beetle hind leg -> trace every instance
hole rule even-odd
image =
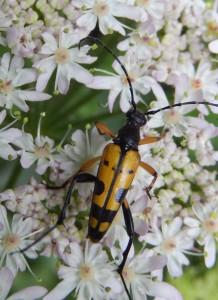
[[[124,286],[125,291],[129,299],[129,300],[133,300],[129,290],[128,290],[123,274],[123,270],[125,266],[126,261],[131,247],[133,242],[134,229],[134,225],[131,212],[127,201],[126,198],[122,204],[122,206],[124,218],[125,223],[128,236],[129,236],[129,240],[126,248],[123,253],[123,259],[119,266],[118,267],[117,271],[120,276]]]

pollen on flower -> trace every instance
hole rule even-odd
[[[57,64],[65,64],[69,62],[70,58],[70,54],[67,48],[61,47],[63,48],[58,48],[56,52],[55,53],[55,60]]]
[[[174,239],[167,239],[163,242],[162,247],[165,253],[171,253],[175,251],[176,247],[176,240]]]
[[[194,79],[192,82],[192,87],[197,90],[200,89],[202,89],[202,83],[200,79]]]
[[[151,0],[138,0],[137,3],[144,7],[147,7],[149,4],[150,6]]]
[[[39,158],[49,158],[49,157],[51,153],[48,147],[44,146],[45,147],[36,147],[35,150],[35,155]]]
[[[124,278],[125,282],[131,282],[135,280],[136,275],[134,269],[127,266],[125,266],[122,273]]]
[[[13,88],[12,83],[12,81],[11,80],[7,80],[9,81],[0,82],[0,93],[4,94],[5,95],[6,95],[11,92]]]
[[[81,280],[85,281],[89,281],[93,280],[95,276],[95,272],[93,267],[92,265],[88,263],[84,263],[80,268],[79,273]]]
[[[109,9],[108,5],[104,2],[99,2],[101,3],[96,3],[96,4],[93,8],[94,13],[98,16],[104,16],[108,14],[109,10]]]
[[[164,113],[164,122],[170,125],[175,125],[175,124],[180,122],[181,118],[181,116],[178,111],[177,111],[173,109],[170,110]]]
[[[124,86],[129,86],[129,85],[126,75],[124,74],[121,78],[121,80]],[[133,73],[132,75],[130,71],[129,74],[128,72],[129,78],[132,84],[135,80],[135,76],[134,78]]]
[[[207,219],[206,219],[204,223],[204,226],[205,230],[212,234],[218,232],[218,219],[216,219],[211,217]]]
[[[6,236],[5,237],[3,240],[3,246],[7,252],[10,252],[14,250],[18,249],[18,248],[20,244],[20,237],[16,234],[10,234]]]

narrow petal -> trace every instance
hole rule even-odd
[[[47,289],[43,287],[39,286],[33,286],[31,287],[25,288],[6,299],[9,300],[19,300],[17,299],[26,300],[36,300],[42,297],[47,293]]]
[[[213,267],[216,261],[216,246],[215,239],[211,236],[209,236],[206,241],[204,250],[207,254],[205,258],[205,264],[207,268],[209,268]]]
[[[21,159],[20,161],[23,168],[28,168],[35,162],[37,158],[36,157],[33,153],[23,152],[22,157],[21,155]]]
[[[1,299],[6,299],[7,296],[11,288],[13,281],[13,275],[11,271],[6,267],[4,267],[0,269],[0,283]]]
[[[19,71],[16,76],[13,80],[13,86],[16,87],[22,86],[22,85],[30,83],[36,81],[37,77],[37,73],[35,69],[33,68],[27,68]]]
[[[75,63],[71,63],[68,68],[68,75],[76,80],[81,83],[88,84],[92,82],[93,80],[93,75],[88,71],[84,68],[79,65],[80,64]]]
[[[167,283],[161,282],[154,282],[150,280],[149,279],[147,286],[147,290],[149,291],[149,295],[156,297],[159,297],[168,300],[183,300],[182,296],[176,288],[175,288],[171,285]]]
[[[22,100],[29,101],[40,101],[49,100],[52,96],[46,93],[45,93],[38,91],[31,91],[23,90],[19,90],[19,95]]]
[[[1,111],[0,114],[0,124],[3,122],[6,116],[6,110],[5,109]]]
[[[57,42],[55,38],[51,33],[47,32],[43,33],[42,32],[42,36],[45,42],[45,43],[41,48],[40,53],[42,54],[49,55],[54,54],[57,49]]]
[[[0,157],[6,160],[8,160],[10,156],[10,159],[14,159],[13,160],[17,158],[17,154],[15,150],[8,144],[7,144],[0,142]]]
[[[62,281],[50,292],[42,299],[45,300],[62,300],[75,289],[76,286],[70,281]]]

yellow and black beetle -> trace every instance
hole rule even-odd
[[[54,189],[62,188],[69,184],[66,199],[62,209],[58,220],[55,225],[48,230],[30,245],[19,252],[24,252],[39,241],[56,227],[64,222],[67,207],[70,203],[72,191],[76,182],[93,182],[95,183],[92,201],[89,218],[88,229],[88,238],[93,242],[99,242],[104,236],[109,228],[121,205],[123,212],[127,233],[130,238],[124,252],[122,261],[117,270],[121,277],[126,292],[130,300],[132,299],[131,295],[126,286],[122,273],[124,267],[133,241],[134,227],[132,216],[128,203],[126,199],[126,195],[131,185],[138,167],[141,167],[154,177],[151,183],[145,190],[148,195],[157,178],[157,172],[151,166],[146,163],[141,161],[140,155],[138,151],[138,146],[153,143],[158,141],[164,137],[165,132],[156,137],[146,137],[140,140],[140,128],[146,124],[147,120],[146,116],[153,115],[163,110],[166,110],[177,106],[199,104],[205,104],[214,106],[218,106],[217,104],[206,102],[196,102],[192,101],[188,102],[175,104],[171,106],[167,106],[157,110],[149,111],[145,113],[137,109],[134,99],[131,81],[125,68],[119,59],[102,41],[97,38],[92,37],[88,37],[81,40],[80,45],[85,39],[90,39],[102,45],[118,61],[126,76],[129,85],[131,97],[131,108],[126,114],[126,124],[119,130],[117,135],[113,134],[110,129],[100,122],[96,122],[96,126],[100,135],[107,135],[112,139],[113,143],[108,144],[105,148],[101,156],[93,158],[87,162],[72,176],[60,187],[48,187]],[[97,176],[85,172],[89,168],[100,160]]]

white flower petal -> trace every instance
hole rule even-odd
[[[205,264],[207,268],[209,268],[213,267],[216,261],[216,245],[215,240],[212,236],[208,236],[208,237],[205,244],[204,251],[208,254],[205,257]]]
[[[42,32],[42,36],[45,42],[45,43],[41,48],[40,53],[43,54],[47,55],[54,54],[57,49],[57,42],[55,38],[52,34],[48,32],[44,32],[43,34]]]
[[[5,109],[1,111],[0,114],[0,124],[3,122],[6,116],[6,110]]]
[[[22,152],[21,158],[20,162],[23,168],[29,168],[37,159],[37,157],[32,153],[27,152],[23,151]]]
[[[0,142],[0,157],[6,160],[10,159],[9,158],[14,160],[15,159],[17,158],[17,152],[8,144]]]
[[[182,296],[176,288],[175,288],[171,285],[167,283],[161,282],[154,282],[150,280],[149,279],[147,286],[147,290],[149,291],[149,295],[162,298],[166,300],[183,300]]]
[[[65,280],[61,282],[56,286],[56,287],[43,298],[43,300],[62,300],[70,293],[75,289],[76,285],[72,283],[73,282],[69,280]]]
[[[13,281],[14,278],[12,272],[6,267],[4,267],[0,269],[0,283],[1,299],[6,299],[7,296],[11,288]]]
[[[68,75],[72,78],[73,78],[79,82],[82,83],[86,84],[90,84],[93,80],[93,75],[88,71],[84,68],[79,65],[79,64],[72,62],[67,66],[68,68]]]
[[[18,93],[19,93],[19,97],[23,100],[28,101],[40,101],[49,100],[52,96],[46,93],[45,93],[38,91],[31,91],[23,90],[19,90]]]
[[[47,289],[43,287],[39,286],[31,286],[33,287],[28,287],[14,294],[8,298],[6,299],[9,300],[36,300],[42,297],[47,293]]]
[[[36,81],[37,77],[37,73],[35,69],[33,68],[27,68],[19,71],[13,80],[13,85],[14,87],[18,87],[32,82]]]

